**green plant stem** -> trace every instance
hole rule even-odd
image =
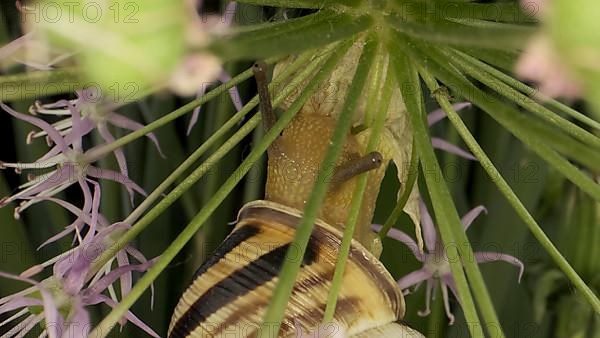
[[[371,27],[374,21],[370,15],[353,15],[335,10],[324,9],[315,13],[301,17],[266,25],[260,24],[254,26],[244,27],[230,37],[217,40],[210,46],[211,51],[227,61],[245,58],[263,58],[299,52],[310,49],[324,46],[334,42],[349,38]]]
[[[248,79],[253,75],[251,67],[236,76],[228,82],[221,85],[207,93],[201,97],[196,99],[168,114],[152,122],[147,125],[120,138],[110,143],[100,147],[94,148],[87,152],[86,156],[91,159],[97,159],[135,140],[148,134],[158,128],[192,111],[197,107],[215,98],[219,95],[227,90]],[[270,64],[278,60],[277,58],[272,58],[265,61]]]
[[[352,117],[364,85],[367,79],[369,69],[375,56],[375,42],[369,41],[364,47],[351,85],[348,91],[345,101],[334,130],[329,147],[323,161],[313,188],[306,204],[303,216],[297,227],[294,239],[290,247],[299,250],[288,250],[273,295],[263,319],[260,331],[260,338],[273,338],[271,332],[277,336],[295,281],[302,260],[293,257],[303,257],[313,229],[315,221],[319,212],[338,157],[340,153],[352,123]],[[346,50],[340,49],[341,55],[345,54]]]
[[[439,73],[443,72],[443,81],[454,81],[457,77],[462,84],[446,83],[460,92],[466,98],[480,107],[499,123],[546,160],[545,155],[554,149],[560,153],[573,159],[589,168],[600,171],[600,153],[576,140],[544,122],[522,113],[499,100],[490,99],[491,95],[483,95],[481,90],[467,80],[452,64],[448,64],[447,58],[436,48],[411,40],[417,48],[409,50],[411,54],[418,54],[415,59],[427,59],[431,63],[430,67]],[[594,187],[581,187],[589,192]],[[563,158],[564,162],[568,161]]]
[[[445,55],[462,69],[469,74],[495,91],[524,108],[535,114],[544,120],[561,129],[579,140],[597,148],[600,147],[600,138],[592,134],[584,129],[565,119],[509,86],[499,79],[482,69],[478,63],[474,62],[474,58],[468,56],[458,51],[453,51],[449,49],[441,49]]]
[[[417,53],[416,58],[428,60],[427,67],[439,78],[445,83],[463,95],[470,101],[481,108],[548,163],[582,190],[600,202],[600,186],[592,179],[547,145],[551,145],[561,152],[577,156],[577,160],[593,168],[600,167],[600,159],[596,160],[598,153],[574,140],[522,114],[485,94],[471,83],[453,68],[446,68],[442,66],[441,60],[434,50],[429,50],[429,54]],[[432,54],[433,60],[428,56]],[[583,152],[585,155],[578,154]]]
[[[497,187],[528,227],[534,236],[559,267],[592,306],[596,312],[600,312],[600,300],[586,284],[553,244],[542,229],[516,195],[475,139],[452,106],[448,99],[441,96],[436,96],[437,101],[447,114],[449,119],[471,151],[477,158],[483,168]],[[425,81],[432,91],[438,88],[438,84],[430,73],[422,69],[422,74]]]
[[[530,97],[534,97],[536,98],[550,107],[562,112],[567,115],[595,129],[600,130],[600,123],[564,104],[556,100],[550,98],[541,93],[537,90],[493,67],[472,56],[457,50],[452,50],[454,54],[458,55],[473,66],[478,68],[484,71],[523,93]]]
[[[496,27],[479,27],[476,30],[472,27],[444,20],[432,21],[427,24],[422,24],[408,21],[399,14],[392,14],[386,17],[387,24],[399,32],[418,39],[443,44],[460,45],[464,45],[497,49],[510,49],[522,47],[534,30],[523,26],[507,25]]]
[[[199,147],[182,163],[156,188],[144,200],[123,222],[129,224],[133,224],[143,213],[151,205],[161,196],[168,187],[172,184],[201,157],[207,151],[241,120],[258,104],[258,96],[254,96],[246,105],[226,122],[215,132]],[[278,78],[274,80],[274,83],[278,83],[286,79],[301,67],[306,65],[309,61],[312,55],[308,52],[303,54],[282,72]],[[279,95],[279,98],[273,102],[277,105],[287,93],[284,89],[283,95]],[[273,87],[270,83],[270,89],[273,90]],[[321,60],[315,60],[316,64]],[[311,67],[306,68],[311,69]]]
[[[146,290],[177,254],[202,226],[218,206],[232,190],[277,137],[318,86],[330,73],[341,56],[338,50],[308,84],[298,98],[278,120],[272,128],[259,143],[222,186],[164,252],[154,265],[144,275],[135,285],[131,291],[89,334],[93,337],[105,337],[119,320],[141,295]],[[260,120],[260,115],[252,118],[254,126],[247,128],[244,136],[248,134]]]
[[[321,9],[333,7],[338,5],[349,6],[355,7],[361,0],[292,0],[242,0],[238,2],[244,3],[263,6],[267,6],[289,8]]]
[[[107,250],[100,255],[94,262],[90,271],[94,272],[107,263],[118,251],[122,249],[168,208],[172,204],[180,197],[209,170],[244,137],[255,127],[261,116],[256,116],[251,119],[235,134],[201,165],[196,169],[153,208],[137,222],[126,232]],[[275,107],[280,103],[291,93],[313,72],[327,54],[323,54],[316,58],[297,75],[277,96],[274,101]],[[256,97],[246,104],[241,111],[229,120],[226,124],[236,119],[240,118],[258,104],[258,100]],[[225,134],[227,127],[225,125],[204,143],[210,143],[206,146],[202,145],[192,156],[197,155],[196,152],[200,152],[202,148],[210,149],[210,145],[219,138],[219,134]],[[298,64],[294,63],[281,73],[278,79],[284,79],[300,66],[305,59],[302,55]],[[163,183],[151,193],[153,199],[158,198],[166,188],[168,184]],[[171,184],[174,179],[174,175],[179,176],[183,170],[176,169],[177,174],[173,173],[167,179]],[[188,166],[193,163],[187,160],[179,166]],[[141,210],[136,216],[137,217],[141,214]],[[162,191],[158,192],[159,187]]]
[[[343,278],[348,257],[357,222],[363,201],[364,193],[367,186],[369,175],[367,172],[359,176],[352,198],[349,215],[345,225],[342,241],[340,246],[335,269],[328,295],[324,316],[323,323],[328,323],[332,321],[335,313],[338,296],[342,286]],[[365,153],[369,153],[376,150],[379,143],[380,136],[384,125],[393,89],[394,89],[393,74],[387,73],[381,95],[381,100],[378,106],[372,107],[378,110],[375,119],[369,138]]]
[[[418,75],[415,68],[405,54],[399,53],[398,39],[392,39],[388,50],[395,51],[392,58],[398,77],[398,81],[402,85],[401,90],[410,118],[415,143],[423,169],[425,179],[433,204],[439,232],[449,257],[458,257],[458,251],[464,263],[473,258],[459,251],[465,246],[458,244],[455,238],[456,234],[452,227],[458,227],[462,232],[462,226],[456,210],[453,205],[452,200],[435,156],[426,126],[424,106]],[[472,337],[484,337],[482,329],[463,269],[463,265],[459,259],[450,259],[449,262],[460,300],[468,325],[469,331]],[[500,327],[494,313],[490,317],[486,316],[486,326],[494,325],[496,328]],[[478,296],[487,297],[487,291],[483,294],[477,294]],[[466,246],[471,246],[466,241]]]

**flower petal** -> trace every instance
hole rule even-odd
[[[2,272],[0,272],[0,277],[11,279],[28,283],[36,286],[41,295],[44,309],[44,315],[39,317],[45,317],[47,323],[56,323],[57,327],[53,329],[49,329],[48,333],[50,338],[58,338],[58,335],[55,329],[59,329],[62,333],[62,326],[63,320],[61,315],[60,315],[52,297],[42,284],[34,280],[28,278]],[[21,332],[24,336],[30,329],[25,328]]]
[[[45,131],[55,144],[60,148],[62,152],[66,152],[69,150],[63,138],[55,128],[54,128],[48,123],[41,119],[28,115],[20,113],[14,110],[7,105],[0,101],[0,107],[8,113],[16,118],[27,122],[32,124]]]
[[[519,273],[518,282],[520,283],[522,276],[524,272],[524,264],[517,258],[511,255],[494,252],[474,252],[475,258],[478,263],[482,263],[498,261],[504,261],[515,266],[519,268]]]
[[[442,283],[441,287],[442,291],[443,302],[445,311],[449,321],[448,325],[453,325],[455,318],[450,309],[449,298],[448,294],[447,285],[443,283]]]
[[[202,106],[202,104],[194,109],[189,123],[188,126],[186,135],[190,135],[192,129],[195,125],[197,123]],[[200,89],[198,90],[196,98],[197,99],[201,98],[205,93],[207,89],[207,85],[202,85]]]
[[[230,1],[227,6],[223,14],[223,19],[224,23],[226,26],[230,26],[235,16],[237,5],[236,1]]]
[[[420,252],[417,244],[410,236],[403,232],[395,228],[391,228],[388,233],[387,236],[406,245],[411,251],[417,260],[423,262],[424,258],[422,253]],[[372,224],[372,229],[377,232],[380,232],[382,228],[382,225],[376,224]]]
[[[444,119],[447,115],[445,111],[440,108],[435,110],[427,115],[428,126],[431,126]],[[471,106],[471,102],[459,102],[461,103],[456,103],[452,106],[454,110],[458,112],[459,111],[463,109]]]
[[[96,167],[90,165],[87,171],[88,175],[92,177],[110,180],[116,182],[123,184],[128,191],[129,191],[131,203],[133,204],[133,190],[144,196],[147,196],[147,193],[139,186],[128,177],[114,171],[106,169],[100,169]]]
[[[476,161],[477,159],[472,154],[465,150],[440,138],[432,137],[431,141],[434,148],[439,149],[466,159]]]
[[[149,327],[139,319],[130,311],[125,313],[125,317],[128,321],[137,326],[150,335],[157,338],[161,337],[156,333]],[[118,304],[112,300],[113,299],[101,294],[99,294],[89,300],[89,305],[97,304],[102,302],[108,305],[113,308]]]
[[[32,298],[22,297],[18,297],[0,306],[0,314],[1,314],[12,311],[16,309],[25,307],[34,306],[38,306],[43,305],[42,301],[38,299]]]
[[[126,159],[123,150],[120,148],[113,150],[113,152],[117,160],[118,165],[121,172],[124,176],[128,176],[128,171]],[[107,127],[105,123],[101,123],[96,127],[99,133],[106,143],[114,143],[115,139],[110,132]]]
[[[104,291],[108,286],[112,284],[123,275],[135,271],[141,272],[145,271],[153,265],[156,260],[156,258],[145,263],[134,265],[129,265],[121,266],[115,269],[110,272],[84,291],[83,294],[86,297],[92,298]]]
[[[121,128],[130,130],[135,131],[144,127],[144,125],[126,117],[122,115],[112,112],[107,119],[110,123]],[[154,133],[149,133],[145,135],[155,144],[155,146],[161,157],[166,158],[162,151],[158,140]]]
[[[240,111],[243,107],[243,105],[237,86],[234,86],[228,90],[231,99],[237,111]],[[219,77],[219,81],[223,83],[227,83],[227,82],[231,81],[232,78],[224,71],[222,71]],[[233,1],[229,4],[234,3]]]
[[[413,285],[420,283],[425,280],[430,279],[432,276],[431,272],[428,271],[422,268],[422,269],[414,271],[405,276],[399,279],[397,283],[399,288],[403,290]]]
[[[421,199],[419,202],[419,207],[420,211],[422,228],[426,246],[429,252],[433,252],[436,248],[437,239],[436,230],[433,221],[429,212],[426,206]]]
[[[471,210],[461,218],[461,224],[462,224],[465,231],[469,228],[472,223],[482,212],[487,214],[487,210],[484,206],[480,205]]]
[[[10,55],[23,46],[27,41],[31,39],[33,34],[30,32],[28,33],[23,35],[13,40],[9,43],[5,45],[0,48],[0,60],[4,60],[5,59]]]

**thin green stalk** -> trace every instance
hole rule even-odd
[[[364,47],[353,80],[346,97],[344,105],[341,111],[332,136],[331,142],[323,161],[313,188],[306,204],[303,217],[297,227],[294,239],[289,247],[299,250],[288,250],[271,300],[264,316],[260,331],[260,338],[271,337],[271,332],[278,333],[296,278],[302,260],[293,257],[303,257],[313,229],[315,221],[319,212],[338,157],[342,149],[346,136],[350,129],[352,122],[352,117],[362,90],[367,79],[369,69],[375,56],[375,41],[369,41]],[[340,50],[344,55],[347,50]]]
[[[290,8],[320,9],[333,7],[337,5],[350,6],[354,7],[362,1],[358,0],[293,0],[242,0],[238,2],[244,3],[263,6]]]
[[[172,184],[186,171],[208,150],[241,120],[258,104],[258,97],[254,96],[242,109],[235,114],[216,131],[181,164],[156,188],[144,200],[123,222],[128,224],[132,224],[142,215],[144,211],[158,199],[171,184]],[[284,70],[273,82],[278,83],[286,79],[301,67],[306,65],[309,61],[312,55],[311,53],[304,53]],[[282,93],[278,95],[278,99],[274,100],[274,104],[278,104],[287,93],[285,88]],[[304,78],[309,75],[305,72],[304,76],[298,76],[298,78]],[[321,61],[322,58],[315,60],[315,64]],[[305,69],[314,69],[309,66]],[[273,90],[272,83],[269,88]],[[288,89],[295,86],[287,86]]]
[[[367,172],[359,176],[357,185],[354,190],[349,213],[347,221],[345,225],[342,241],[340,246],[335,269],[328,295],[324,316],[323,323],[328,323],[332,321],[335,313],[338,296],[342,286],[342,282],[349,253],[357,222],[363,201],[364,193],[367,186],[369,175]],[[392,92],[395,87],[393,82],[394,76],[388,70],[388,74],[384,74],[386,78],[382,89],[380,105],[374,107],[377,111],[372,129],[367,145],[365,153],[369,153],[376,150],[378,146],[381,133],[383,129],[391,98]]]
[[[389,48],[392,52],[393,59],[405,104],[409,113],[413,131],[414,140],[423,169],[425,179],[433,204],[439,232],[443,242],[446,247],[448,256],[456,255],[463,245],[457,245],[453,228],[458,226],[462,230],[459,217],[454,207],[445,182],[440,182],[443,176],[433,150],[426,125],[423,99],[417,72],[406,55],[399,53],[399,40],[392,39]],[[469,332],[472,337],[484,337],[483,331],[467,281],[463,271],[463,264],[458,259],[453,259],[449,262],[464,314],[468,323]],[[497,320],[486,317],[487,326],[494,325],[499,328]],[[459,254],[465,261],[469,259],[464,253]]]
[[[370,74],[369,80],[370,80],[367,86],[367,100],[366,107],[362,124],[367,127],[370,127],[373,122],[373,115],[376,109],[372,109],[378,106],[377,105],[381,97],[380,93],[382,89],[383,80],[385,75],[384,73],[385,61],[385,53],[378,53],[375,60],[373,69]]]
[[[155,263],[134,286],[131,291],[89,334],[93,337],[105,337],[119,320],[167,266],[201,227],[219,205],[228,195],[277,137],[323,80],[329,75],[343,54],[338,50],[325,64],[308,84],[290,107],[278,120],[264,138],[240,165],[215,194],[192,220]],[[256,125],[260,119],[259,114],[252,119]],[[247,131],[246,135],[251,131],[253,127]],[[348,49],[339,48],[344,51]]]
[[[523,12],[519,3],[513,2],[473,3],[467,2],[463,3],[442,1],[437,3],[437,13],[441,14],[448,18],[471,19],[485,20],[489,22],[531,22],[535,21],[534,16],[529,13]]]
[[[366,30],[373,25],[374,21],[370,15],[353,15],[335,10],[324,9],[309,15],[280,22],[259,25],[244,28],[236,34],[232,34],[230,38],[218,39],[210,47],[211,51],[227,61],[238,59],[257,58],[263,58],[299,52],[314,48],[325,46],[331,43],[346,39]]]
[[[245,123],[243,127],[226,142],[201,165],[197,168],[162,200],[127,231],[107,250],[100,255],[94,262],[90,271],[96,271],[107,263],[118,251],[122,249],[181,196],[209,170],[244,137],[254,128],[261,118],[257,115]],[[306,67],[278,94],[274,101],[275,106],[282,102],[292,92],[313,72],[327,54],[322,54]],[[226,133],[227,128],[224,126],[219,130],[197,150],[191,155],[196,157],[210,147],[222,134]],[[233,117],[226,124],[234,124],[259,103],[256,97],[249,102]],[[278,79],[284,79],[300,67],[305,58],[302,56],[298,65],[294,63],[281,73]],[[167,179],[170,183],[184,171],[183,166],[190,166],[194,161],[185,160]],[[160,197],[168,185],[164,182],[155,189],[147,199]],[[141,211],[136,213],[137,218]]]
[[[492,117],[518,138],[527,144],[536,152],[544,152],[550,149],[554,149],[564,155],[574,159],[589,168],[600,171],[600,153],[576,140],[544,122],[522,113],[510,106],[499,100],[494,100],[493,107],[487,106],[484,110]],[[469,83],[468,88],[460,93],[475,104],[481,106],[481,104],[470,98],[474,94],[482,91],[465,79],[460,71],[456,70],[453,65],[448,63],[448,59],[437,49],[415,41],[411,41],[418,48],[409,50],[413,53],[419,53],[418,58],[429,59],[432,63],[431,67],[438,68],[445,73],[451,73],[453,77],[460,77],[461,83]],[[488,98],[486,101],[492,102]],[[538,154],[543,157],[543,153]],[[486,98],[491,97],[487,94]]]
[[[402,93],[406,107],[409,113],[413,130],[413,136],[419,152],[425,178],[434,209],[439,231],[443,242],[452,257],[452,252],[460,254],[461,260],[449,259],[450,265],[468,324],[472,336],[483,337],[483,333],[480,326],[474,327],[473,324],[480,323],[463,269],[471,283],[472,289],[481,310],[485,326],[490,335],[498,333],[500,338],[504,336],[490,297],[474,257],[472,249],[464,231],[446,183],[443,179],[443,174],[435,156],[429,135],[425,118],[425,112],[422,93],[417,72],[414,65],[404,55],[404,60],[397,63],[397,72],[403,75],[403,89]]]
[[[433,21],[423,24],[408,21],[399,14],[392,14],[386,17],[386,22],[397,31],[415,38],[442,44],[463,45],[492,48],[495,49],[510,49],[522,47],[534,30],[524,26],[507,25],[503,28],[498,27],[490,28],[488,27],[475,29],[469,26],[443,20]]]
[[[516,89],[522,92],[528,96],[536,98],[543,103],[574,118],[575,119],[593,128],[600,130],[600,123],[564,104],[558,101],[548,97],[541,93],[537,90],[493,67],[466,53],[454,49],[453,52],[475,67],[477,67]]]
[[[457,75],[453,68],[445,69],[434,51],[430,49],[427,55],[420,53],[415,57],[429,60],[427,67],[439,78],[448,85],[462,94],[470,101],[479,106],[493,118],[524,143],[545,161],[552,165],[555,169],[585,192],[600,202],[600,186],[591,178],[572,164],[566,159],[558,154],[546,144],[551,145],[561,152],[568,153],[575,157],[577,151],[585,154],[577,155],[577,159],[594,169],[600,166],[600,160],[596,160],[599,154],[569,137],[538,123],[527,116],[520,114],[498,100],[492,99],[464,78]],[[429,55],[433,56],[434,60],[430,60]],[[570,148],[575,145],[575,149]]]
[[[475,139],[461,119],[457,112],[453,110],[452,106],[448,99],[442,96],[436,96],[437,101],[447,114],[449,119],[471,151],[477,158],[482,167],[497,187],[528,227],[534,236],[559,267],[582,294],[587,301],[591,304],[595,311],[600,313],[600,300],[586,284],[550,240],[542,229],[516,195]],[[423,70],[423,77],[432,91],[439,86],[429,71]]]
[[[559,128],[583,142],[596,147],[600,147],[600,138],[594,135],[543,106],[538,103],[527,96],[519,92],[484,70],[476,63],[474,63],[471,57],[467,58],[463,53],[449,49],[441,49],[446,56],[466,72],[495,91],[524,108],[535,114],[544,120]]]
[[[122,137],[106,145],[92,149],[85,155],[92,159],[99,158],[135,140],[148,134],[154,130],[192,111],[197,107],[215,98],[222,93],[253,76],[252,69],[250,68],[236,76],[228,82],[221,85],[207,93],[201,97],[196,99],[168,114],[150,123],[145,126]],[[277,58],[272,58],[265,61],[269,63],[277,62]]]
[[[414,140],[413,141],[411,151],[411,157],[407,179],[396,205],[391,213],[386,220],[379,234],[380,238],[383,240],[387,235],[387,234],[394,224],[396,224],[408,200],[417,180],[419,169],[419,157]]]

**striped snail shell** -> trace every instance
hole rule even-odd
[[[191,283],[177,304],[169,327],[168,338],[194,337],[257,337],[262,320],[278,279],[279,270],[294,237],[295,228],[302,217],[299,211],[274,202],[258,200],[248,203],[240,211],[236,227],[210,258],[198,269]],[[423,337],[401,322],[405,309],[404,299],[394,280],[379,260],[357,241],[353,240],[332,325],[333,329],[344,328],[349,337]],[[297,257],[303,261],[280,329],[278,337],[295,337],[301,326],[302,332],[313,332],[321,323],[343,233],[323,221],[317,220],[304,257]]]

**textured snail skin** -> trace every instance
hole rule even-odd
[[[198,270],[191,284],[181,298],[175,310],[169,329],[168,338],[194,337],[255,337],[277,281],[280,268],[294,235],[295,228],[302,216],[297,210],[267,201],[254,201],[245,205],[240,212],[235,229],[209,259]],[[377,258],[372,255],[358,241],[353,241],[333,322],[344,328],[350,337],[420,337],[420,335],[410,335],[413,331],[398,321],[404,316],[404,299],[394,280]],[[302,332],[312,332],[318,327],[323,317],[328,292],[342,235],[340,231],[324,222],[317,221],[305,255],[302,259],[302,264],[278,337],[294,337],[298,329],[295,323],[302,325]],[[398,322],[390,329],[384,329],[388,324]],[[383,335],[391,329],[394,335]]]
[[[268,155],[268,168],[265,199],[279,203],[302,211],[318,176],[319,166],[325,156],[335,125],[335,120],[330,116],[324,113],[315,113],[302,110],[291,122],[269,150]],[[354,238],[361,242],[367,249],[377,256],[381,253],[382,247],[378,237],[371,231],[370,226],[381,181],[385,172],[387,160],[379,168],[368,171],[369,177],[357,223]],[[350,212],[350,206],[357,181],[355,177],[339,184],[331,185],[322,205],[319,217],[328,223],[342,230]],[[337,166],[356,160],[365,155],[364,151],[354,135],[348,134],[342,153],[337,160]]]

